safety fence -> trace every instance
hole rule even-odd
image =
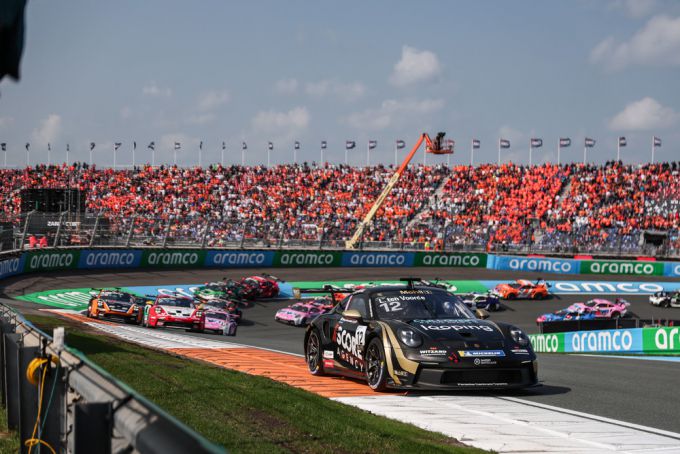
[[[545,353],[595,353],[618,354],[667,354],[676,355],[680,353],[680,327],[649,327],[642,328],[566,332],[560,333],[536,334],[529,334],[534,351]]]
[[[64,345],[63,329],[56,328],[54,338],[44,333],[6,305],[0,303],[0,367],[2,386],[2,402],[6,409],[9,428],[18,432],[22,443],[21,452],[54,452],[74,454],[136,452],[143,453],[225,453],[224,449],[211,443],[107,373],[78,352]]]
[[[406,252],[384,251],[337,251],[245,249],[231,250],[220,249],[148,248],[102,248],[48,248],[24,252],[0,253],[0,279],[24,273],[73,269],[88,270],[94,269],[211,268],[282,267],[397,267],[484,268],[496,270],[566,274],[652,276],[680,277],[680,262],[662,262],[642,260],[589,260],[518,256],[503,256],[491,254],[470,252]]]

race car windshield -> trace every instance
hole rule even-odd
[[[376,315],[381,319],[411,320],[418,319],[471,319],[476,317],[465,305],[460,297],[443,291],[424,290],[416,289],[408,290],[392,290],[377,293],[372,297]]]
[[[131,295],[119,293],[103,293],[101,298],[107,299],[105,300],[120,302],[129,303],[133,302]]]
[[[222,313],[208,313],[206,316],[207,318],[212,319],[225,320],[226,318],[226,314]]]
[[[310,311],[310,308],[307,307],[302,305],[295,305],[290,308],[293,310],[306,313]]]
[[[163,306],[173,306],[189,308],[192,307],[192,301],[188,299],[178,298],[163,298],[159,300],[159,304]]]
[[[210,285],[206,285],[205,288],[206,290],[215,291],[222,291],[222,286],[221,286],[217,284],[208,284]]]

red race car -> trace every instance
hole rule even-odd
[[[273,298],[279,295],[279,287],[278,283],[282,281],[276,277],[268,274],[263,274],[246,277],[241,280],[241,284],[250,288],[251,290],[247,292],[248,299],[263,298]]]
[[[200,330],[201,323],[203,314],[203,310],[197,306],[192,298],[175,294],[173,295],[159,294],[153,304],[147,305],[144,310],[143,325],[151,328],[162,327],[176,327],[194,330]]]
[[[550,296],[549,290],[550,285],[542,279],[539,279],[535,282],[522,279],[518,279],[513,283],[503,283],[496,286],[490,293],[490,294],[499,298],[508,300],[519,299],[544,299]]]

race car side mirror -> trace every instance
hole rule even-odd
[[[344,311],[342,314],[343,318],[351,320],[360,321],[362,317],[359,311],[355,309],[351,309]]]
[[[483,309],[476,309],[475,314],[478,319],[482,319],[483,320],[489,318],[490,316],[489,312]]]

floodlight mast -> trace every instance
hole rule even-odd
[[[355,249],[359,243],[367,226],[369,225],[377,212],[383,204],[393,188],[399,180],[402,174],[420,147],[424,140],[426,143],[426,152],[430,153],[439,154],[451,153],[453,149],[444,147],[443,139],[444,133],[439,133],[436,142],[432,141],[427,133],[422,133],[417,142],[395,173],[391,177],[386,186],[358,226],[350,240],[346,241],[345,245],[347,249]]]

